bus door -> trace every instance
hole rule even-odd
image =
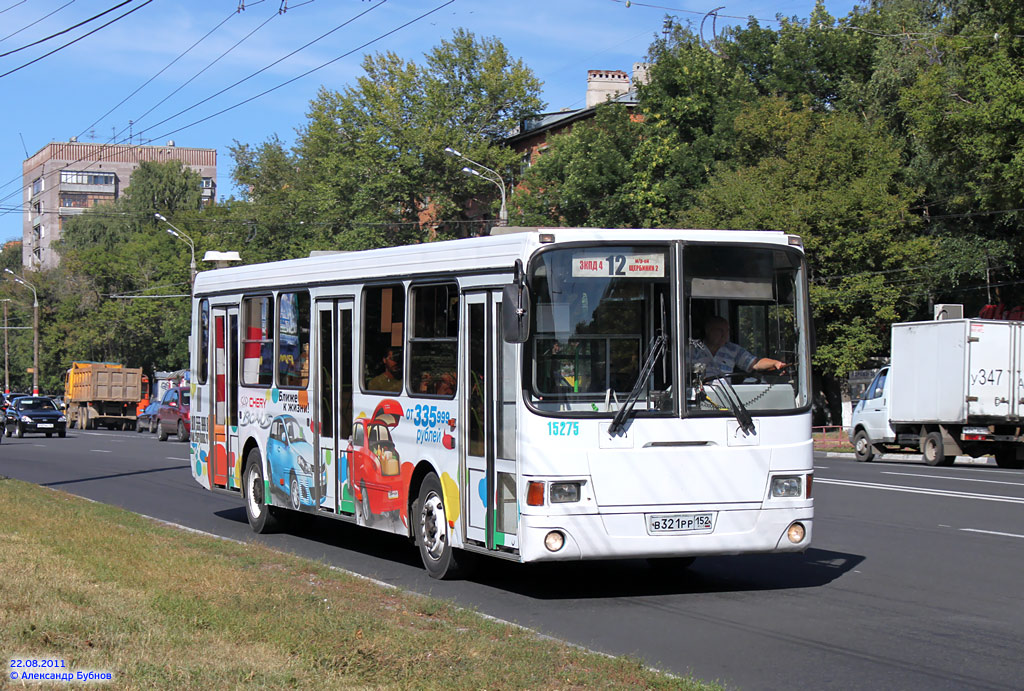
[[[349,464],[345,454],[352,431],[353,358],[352,339],[353,299],[340,299],[318,300],[316,309],[317,377],[315,384],[317,410],[316,414],[318,447],[316,477],[326,477],[326,486],[320,489],[326,494],[318,504],[319,510],[353,515],[354,503],[348,480]]]
[[[468,540],[484,545],[490,550],[518,552],[518,527],[516,450],[517,350],[515,345],[505,343],[501,335],[500,305],[502,296],[500,291],[465,293],[463,304],[464,341],[460,393],[462,428],[461,449],[469,485],[462,494],[464,501],[462,515],[466,517],[465,534]]]
[[[192,440],[201,444],[209,440],[208,435],[212,433],[211,453],[213,461],[210,465],[212,476],[212,485],[233,489],[241,489],[241,464],[238,434],[237,404],[238,390],[238,330],[239,326],[237,306],[212,306],[213,330],[212,349],[212,384],[209,388],[210,394],[209,408],[212,412],[212,419],[201,414],[192,416]],[[212,430],[201,429],[207,420],[212,420]]]

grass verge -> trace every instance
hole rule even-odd
[[[223,688],[253,685],[268,688],[558,688],[712,689],[716,687],[651,671],[637,660],[605,657],[541,638],[520,628],[482,618],[447,602],[391,589],[330,569],[322,564],[250,544],[243,545],[176,530],[123,510],[0,476],[0,649],[9,664],[13,657],[62,659],[68,671],[103,670],[111,673],[116,688]],[[0,688],[37,682],[11,682],[11,669],[5,669]]]

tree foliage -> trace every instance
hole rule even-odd
[[[296,257],[315,249],[356,249],[473,234],[498,212],[495,184],[462,173],[467,161],[443,154],[450,146],[516,184],[510,211],[515,222],[540,225],[748,227],[786,230],[805,238],[818,339],[817,372],[834,378],[886,352],[889,321],[930,317],[933,302],[963,302],[970,315],[989,299],[1024,304],[1016,273],[1024,258],[1024,18],[1015,0],[875,0],[835,19],[819,1],[808,19],[782,18],[774,29],[752,20],[712,38],[677,24],[653,42],[648,55],[650,81],[638,86],[635,107],[604,105],[550,142],[546,153],[521,177],[519,155],[503,143],[522,119],[540,112],[540,83],[523,61],[511,57],[500,41],[459,30],[416,63],[388,52],[364,57],[362,77],[341,90],[321,88],[311,100],[293,147],[272,136],[260,144],[235,142],[233,176],[244,197],[199,211],[198,179],[181,166],[145,164],[122,200],[74,218],[65,229],[60,270],[36,275],[44,316],[44,373],[60,371],[70,358],[113,359],[165,369],[185,365],[188,300],[125,300],[116,295],[188,292],[188,249],[152,218],[157,211],[190,234],[200,249],[240,249],[246,262]],[[28,291],[8,283],[4,290],[14,319],[24,321]],[[19,367],[24,370],[24,332],[12,332]],[[19,265],[14,251],[0,259]]]
[[[423,64],[405,60],[390,52],[365,57],[363,73],[354,86],[338,91],[322,88],[311,102],[305,124],[299,128],[295,147],[288,152],[276,137],[258,146],[235,144],[235,180],[250,191],[246,199],[253,224],[252,235],[280,256],[295,256],[316,249],[355,249],[424,241],[443,235],[467,235],[461,222],[473,219],[478,200],[494,198],[489,183],[462,174],[466,162],[443,154],[449,146],[509,179],[519,156],[501,143],[521,119],[540,110],[540,83],[522,61],[512,58],[500,41],[459,30],[425,56]]]

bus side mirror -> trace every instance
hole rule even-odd
[[[530,318],[529,310],[530,300],[530,293],[526,282],[523,264],[520,259],[516,259],[513,268],[513,282],[504,287],[501,312],[503,341],[510,343],[524,343],[529,339]]]
[[[515,283],[504,286],[501,312],[503,341],[510,343],[523,343],[527,341],[530,335],[530,318],[529,309],[530,299],[529,288],[524,284]]]

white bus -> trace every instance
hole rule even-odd
[[[202,486],[242,497],[252,529],[267,532],[287,510],[317,514],[413,538],[430,575],[439,578],[456,574],[458,558],[474,552],[520,562],[647,557],[655,565],[687,566],[698,555],[804,551],[810,544],[813,514],[809,320],[806,267],[800,238],[779,232],[565,228],[499,228],[488,237],[317,256],[201,272],[196,278],[192,310],[191,467]],[[732,349],[773,358],[789,366],[769,373],[712,373],[700,340],[705,321],[727,319]]]

